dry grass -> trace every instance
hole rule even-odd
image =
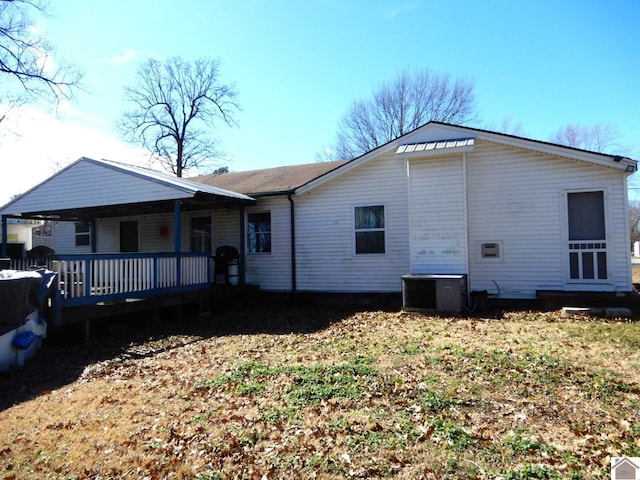
[[[556,313],[508,313],[495,318],[443,318],[387,312],[340,312],[315,308],[309,312],[281,306],[219,315],[210,323],[169,324],[153,340],[119,343],[121,339],[144,334],[142,329],[130,330],[95,341],[86,347],[48,347],[27,367],[0,380],[6,407],[0,413],[0,471],[3,479],[193,478],[197,479],[362,478],[504,478],[607,478],[610,456],[640,456],[640,352],[640,324],[588,319],[560,319]]]

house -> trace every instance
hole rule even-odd
[[[228,212],[256,202],[248,196],[170,176],[153,170],[109,161],[81,158],[0,209],[3,221],[2,240],[2,256],[6,256],[8,235],[5,226],[10,218],[54,220],[54,258],[47,266],[57,272],[59,284],[55,306],[54,324],[103,315],[107,307],[88,313],[87,307],[136,300],[138,306],[144,306],[143,300],[152,300],[153,308],[183,302],[186,297],[207,296],[211,282],[210,221],[200,221],[216,209]],[[241,219],[228,220],[237,226]]]
[[[32,240],[32,230],[36,227],[41,226],[43,222],[38,220],[13,218],[7,218],[7,258],[23,258],[33,245]]]
[[[400,292],[401,277],[407,274],[436,274],[465,275],[468,291],[486,291],[495,297],[533,299],[539,290],[628,292],[632,290],[628,242],[627,177],[638,168],[636,161],[617,156],[605,155],[488,131],[431,122],[350,162],[330,164],[326,173],[287,186],[259,179],[287,177],[286,168],[194,178],[200,183],[250,194],[258,202],[245,210],[249,241],[246,250],[246,278],[264,289],[333,292]],[[269,233],[272,244],[251,243],[252,237],[260,238],[260,229]]]
[[[194,285],[204,288],[212,273],[205,268],[205,259],[220,246],[232,246],[240,250],[242,283],[258,284],[262,290],[285,292],[401,293],[406,275],[422,279],[433,275],[460,278],[462,291],[484,291],[497,298],[534,299],[539,291],[626,292],[632,291],[626,178],[638,168],[636,160],[586,151],[494,132],[429,121],[420,128],[348,162],[328,162],[218,175],[205,175],[186,180],[114,162],[81,159],[1,209],[2,218],[56,218],[54,248],[59,259],[72,262],[92,257],[93,266],[66,264],[67,272],[91,268],[83,277],[103,278],[99,285],[67,279],[67,285],[82,284],[75,298],[72,287],[65,290],[66,300],[78,304],[109,294],[118,299],[145,291],[140,285],[112,290],[111,282],[156,282],[153,290],[180,287],[197,263],[202,271]],[[135,266],[145,275],[101,266],[99,255],[138,263],[144,259],[155,267]],[[191,265],[186,259],[191,255],[200,258]]]

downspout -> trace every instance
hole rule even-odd
[[[291,252],[291,292],[296,294],[297,288],[296,265],[295,233],[295,206],[293,198],[291,193],[288,194],[288,199],[290,203],[290,218]]]
[[[240,208],[240,249],[239,274],[240,276],[239,281],[240,285],[246,285],[245,266],[246,239],[245,234],[245,209],[243,205]]]
[[[0,217],[2,218],[2,228],[1,235],[2,233],[1,244],[2,244],[0,256],[3,258],[7,258],[7,227],[8,217],[4,216]]]
[[[469,231],[469,212],[468,183],[468,168],[467,153],[463,151],[462,156],[463,193],[463,205],[464,211],[465,233],[466,257],[466,296],[465,300],[468,304],[470,297],[470,293],[469,288],[471,272],[470,271],[470,251],[472,247],[469,243],[470,234]]]

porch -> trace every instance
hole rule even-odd
[[[51,306],[53,325],[67,323],[77,316],[70,315],[72,307],[104,306],[152,299],[160,304],[159,299],[172,297],[175,305],[176,298],[188,295],[192,299],[194,292],[200,292],[205,296],[209,296],[209,290],[215,282],[215,272],[213,266],[213,260],[209,255],[201,253],[137,253],[133,254],[110,254],[60,255],[46,260],[45,267],[56,273],[57,283]],[[26,259],[12,260],[11,268],[17,270],[33,269]]]
[[[95,315],[106,316],[103,312],[117,310],[125,305],[150,306],[208,300],[214,278],[214,262],[211,251],[216,249],[212,237],[212,211],[226,211],[228,216],[238,215],[237,222],[230,222],[231,232],[226,238],[239,239],[240,252],[244,249],[244,206],[255,204],[255,199],[242,194],[200,184],[145,168],[104,160],[81,158],[0,209],[2,224],[0,257],[7,257],[8,247],[7,225],[11,219],[53,220],[58,225],[73,225],[75,230],[69,238],[60,233],[61,243],[53,246],[55,257],[45,259],[45,266],[57,274],[57,288],[51,301],[51,323],[57,324],[88,319]],[[27,270],[33,267],[34,260],[18,259],[11,262],[11,269]],[[197,212],[204,223],[196,223],[192,218]],[[238,283],[242,283],[242,272],[238,272]],[[192,244],[183,245],[189,238]]]

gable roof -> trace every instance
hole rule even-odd
[[[370,151],[309,182],[295,191],[299,194],[304,193],[381,155],[393,152],[400,158],[409,158],[414,156],[435,155],[443,153],[454,153],[458,151],[473,151],[479,140],[493,143],[593,164],[622,171],[631,173],[637,170],[637,161],[617,155],[612,155],[578,149],[536,140],[475,128],[461,126],[435,121],[431,121],[409,132]]]
[[[56,216],[60,218],[71,219],[85,217],[129,215],[157,211],[171,211],[174,200],[181,200],[186,210],[192,205],[206,208],[216,203],[232,202],[239,203],[254,203],[254,199],[242,194],[172,176],[152,169],[106,160],[97,160],[83,157],[10,202],[0,209],[1,215],[44,216]]]
[[[195,182],[214,187],[240,192],[253,197],[267,196],[290,193],[303,186],[315,179],[344,165],[347,161],[335,161],[331,162],[318,162],[310,164],[287,166],[241,172],[212,175],[203,175],[191,178]]]

